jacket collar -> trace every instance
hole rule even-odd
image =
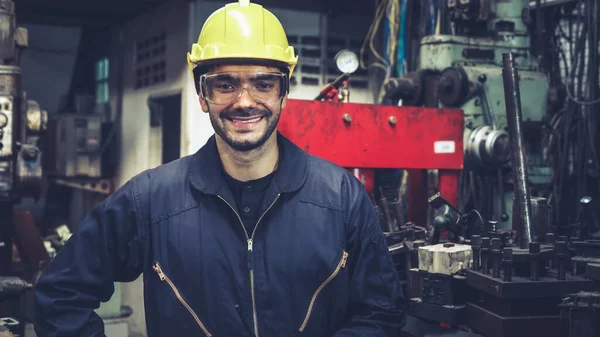
[[[193,155],[189,171],[189,177],[191,185],[203,193],[212,194],[219,194],[226,185],[225,179],[222,174],[222,166],[216,144],[215,135],[212,135],[205,145]],[[278,190],[277,193],[287,193],[296,191],[303,185],[308,176],[308,156],[305,152],[278,132],[277,138],[280,149],[280,156],[277,170],[274,175],[273,180]]]

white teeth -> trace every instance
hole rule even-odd
[[[244,124],[250,123],[254,123],[259,121],[262,117],[258,117],[250,120],[245,120],[233,119],[234,122],[241,123],[246,123]]]

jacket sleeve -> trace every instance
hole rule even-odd
[[[348,270],[350,279],[349,302],[347,309],[346,323],[332,337],[395,337],[400,335],[400,331],[405,323],[405,315],[400,309],[400,301],[403,296],[398,276],[373,206],[364,188],[361,185],[353,189],[359,197],[349,197],[356,200],[352,205],[348,221],[351,226],[348,243]]]
[[[94,311],[101,303],[109,300],[114,292],[114,282],[129,282],[134,280],[142,273],[145,248],[146,234],[145,217],[141,211],[140,201],[145,195],[140,195],[137,183],[132,180],[113,193],[97,206],[84,218],[78,229],[61,249],[55,258],[45,270],[35,286],[35,313],[33,321],[37,337],[95,337],[104,336],[104,325],[102,320]]]

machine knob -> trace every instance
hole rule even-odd
[[[468,76],[462,67],[451,67],[443,70],[437,84],[436,90],[439,101],[446,107],[459,107],[464,104],[468,96],[469,88]]]
[[[437,229],[442,230],[448,228],[450,225],[450,220],[445,216],[443,215],[439,215],[435,217],[433,221],[433,226]]]
[[[29,147],[24,147],[22,151],[22,157],[27,161],[33,161],[37,158],[38,154],[38,150],[36,148],[27,146]]]
[[[4,113],[0,112],[0,128],[3,128],[7,126],[8,124],[8,116]]]
[[[385,82],[383,88],[385,97],[389,99],[401,99],[404,106],[415,106],[420,105],[422,98],[422,74],[418,72],[409,72],[401,78],[392,78]]]

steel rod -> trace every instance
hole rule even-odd
[[[519,76],[514,53],[503,53],[503,79],[507,122],[508,130],[511,146],[512,168],[515,176],[514,183],[515,203],[513,209],[518,212],[518,217],[513,213],[512,223],[513,229],[522,231],[521,240],[520,244],[521,248],[528,248],[529,243],[534,241],[535,233],[532,225],[530,196],[528,186],[528,179],[525,149],[522,132],[522,116],[520,95]]]

